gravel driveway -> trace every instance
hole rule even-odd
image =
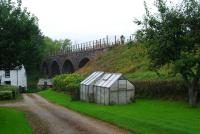
[[[112,125],[86,116],[84,116],[78,113],[68,109],[61,106],[56,105],[49,102],[40,96],[36,94],[23,94],[23,101],[15,103],[5,104],[0,105],[1,106],[12,107],[16,107],[19,109],[24,111],[31,124],[31,125],[37,134],[129,134],[129,132]]]

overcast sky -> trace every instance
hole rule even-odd
[[[134,33],[138,27],[138,26],[133,23],[134,18],[142,19],[144,12],[144,0],[22,0],[23,6],[28,8],[26,9],[39,18],[39,26],[44,35],[48,36],[54,39],[61,39],[68,38],[75,42],[81,43],[81,42],[93,40],[105,37],[107,35],[113,36],[116,35],[130,35]],[[146,0],[148,4],[152,6],[153,0]]]

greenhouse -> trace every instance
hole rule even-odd
[[[100,79],[100,77],[105,73],[103,72],[95,72],[93,73],[86,78],[86,79],[81,82],[80,89],[80,99],[85,101],[89,101],[87,102],[91,101],[89,97],[90,96],[93,94],[93,87],[96,81]]]
[[[82,101],[93,102],[97,103],[98,104],[110,105],[113,104],[126,104],[131,102],[132,101],[133,101],[135,93],[135,89],[134,85],[129,82],[128,80],[123,77],[121,73],[111,73],[99,72],[95,72],[90,75],[83,81],[81,82],[80,91],[80,98]]]

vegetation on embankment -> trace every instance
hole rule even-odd
[[[0,134],[32,134],[34,133],[27,120],[25,117],[24,113],[18,111],[10,108],[0,108]]]
[[[140,99],[136,101],[138,102],[126,105],[120,105],[106,106],[89,103],[78,101],[71,101],[70,96],[63,93],[52,90],[45,90],[38,93],[47,99],[52,102],[82,113],[99,119],[105,121],[109,122],[123,128],[125,128],[135,133],[140,134],[198,134],[200,130],[200,108],[195,109],[188,107],[186,103],[180,102],[176,102],[156,100],[152,100]]]
[[[123,45],[115,46],[109,49],[108,51],[92,60],[84,67],[77,71],[80,73],[86,75],[90,74],[91,72],[99,70],[99,71],[116,72],[120,72],[124,74],[129,80],[156,80],[161,79],[159,80],[172,79],[177,79],[179,78],[171,75],[170,74],[171,70],[171,66],[170,65],[166,65],[160,68],[156,74],[156,72],[151,70],[150,67],[150,60],[147,53],[147,48],[142,44],[132,43],[134,44],[128,45]]]

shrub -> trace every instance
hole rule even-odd
[[[154,80],[150,80],[146,81],[133,81],[131,82],[135,85],[136,93],[136,97],[141,98],[154,98],[165,99],[182,100],[187,100],[188,98],[188,89],[186,85],[183,81],[166,81],[168,80],[162,81],[157,81],[159,80],[153,81]]]
[[[76,73],[72,74],[62,74],[57,76],[53,78],[53,85],[56,90],[65,91],[67,91],[71,96],[72,101],[77,100],[81,99],[80,98],[80,82],[85,78],[81,75]]]
[[[62,74],[57,76],[53,78],[53,84],[55,89],[63,91],[70,91],[75,89],[79,89],[80,87],[80,82],[85,78],[81,75],[76,73],[72,74]]]
[[[1,84],[0,89],[1,94],[0,94],[1,95],[3,96],[2,99],[3,98],[7,99],[5,98],[10,99],[16,99],[19,95],[19,89],[17,87],[8,85],[2,85]],[[8,97],[10,95],[7,94],[10,94],[11,92],[11,97],[12,98]],[[8,96],[7,97],[5,97],[4,96]],[[0,98],[2,97],[0,96]]]
[[[14,98],[13,97],[13,92],[11,91],[0,91],[0,100],[6,100]]]

